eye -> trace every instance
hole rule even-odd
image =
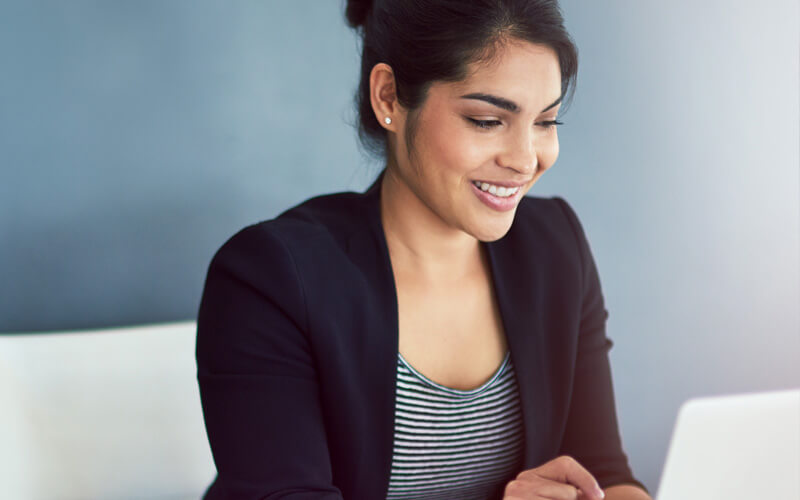
[[[551,120],[547,121],[539,122],[537,125],[541,126],[546,129],[552,129],[556,127],[558,125],[563,125],[563,122],[562,122],[555,120]]]
[[[479,120],[467,117],[466,119],[474,125],[479,128],[484,129],[490,129],[496,127],[502,123],[498,120]]]

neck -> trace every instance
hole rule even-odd
[[[429,283],[443,284],[459,282],[468,276],[473,276],[481,264],[483,259],[481,246],[476,238],[457,228],[450,226],[425,204],[391,168],[387,168],[380,187],[380,200],[381,220],[394,271],[406,275],[410,275]]]

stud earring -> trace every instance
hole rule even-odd
[[[391,118],[387,116],[387,117],[384,118],[384,122],[387,124],[391,124],[392,122]]]

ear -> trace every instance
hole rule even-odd
[[[377,63],[372,69],[370,73],[370,97],[372,109],[379,123],[386,129],[392,131],[396,131],[398,126],[403,118],[403,111],[397,100],[396,88],[394,74],[392,69],[387,63]],[[388,125],[385,120],[388,116],[392,121]]]

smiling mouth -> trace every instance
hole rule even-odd
[[[510,197],[516,194],[523,185],[510,186],[506,186],[479,181],[471,181],[475,186],[482,191],[487,192],[498,197]]]

